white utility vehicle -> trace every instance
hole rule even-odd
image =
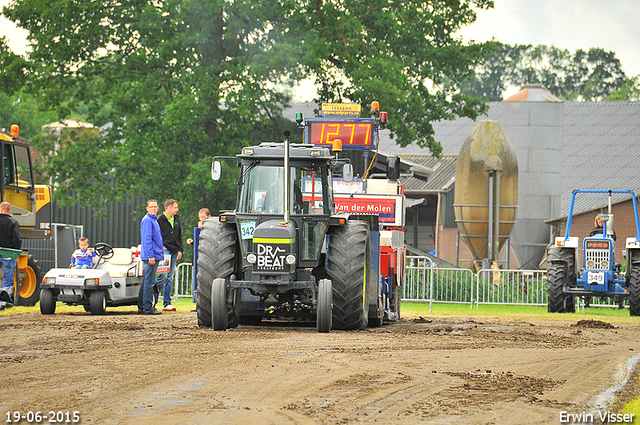
[[[95,315],[104,314],[107,306],[114,306],[137,305],[139,292],[144,274],[143,263],[140,259],[139,252],[136,248],[114,248],[104,243],[97,243],[94,248],[97,255],[94,259],[93,269],[53,268],[45,274],[41,287],[40,300],[40,309],[42,314],[54,314],[57,301],[72,305],[83,305],[85,309]],[[154,297],[157,301],[157,292]]]

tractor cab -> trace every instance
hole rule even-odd
[[[235,216],[244,270],[250,270],[266,279],[268,275],[295,280],[296,266],[304,268],[317,267],[333,204],[331,185],[331,162],[334,158],[328,149],[304,145],[291,145],[289,149],[289,160],[285,161],[285,146],[281,143],[263,143],[258,146],[244,148],[238,157],[241,167]]]

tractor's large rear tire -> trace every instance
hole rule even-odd
[[[575,312],[575,296],[565,296],[563,289],[565,283],[571,285],[575,278],[573,270],[574,268],[575,259],[571,251],[553,247],[549,249],[548,256],[547,295],[548,301],[548,312],[553,313],[571,313]]]
[[[333,287],[333,312],[332,316],[333,328],[341,330],[365,329],[368,323],[369,306],[366,298],[368,269],[370,265],[369,228],[367,223],[360,221],[350,221],[345,226],[332,228],[330,232],[328,263],[328,268],[327,272],[331,279]]]
[[[54,290],[50,288],[45,288],[41,290],[40,299],[40,308],[41,314],[45,315],[54,314],[56,307],[56,302]]]
[[[333,294],[332,281],[328,279],[320,279],[318,287],[317,312],[317,332],[324,333],[330,332],[332,325]]]
[[[199,326],[212,327],[212,286],[215,278],[228,279],[234,272],[237,238],[236,230],[233,225],[226,223],[221,223],[217,220],[210,219],[204,221],[200,236],[200,240],[198,248],[198,264],[196,299],[196,312]],[[230,325],[238,325],[233,323]]]
[[[42,281],[43,274],[37,260],[30,254],[28,258],[28,263],[26,271],[26,276],[23,281],[22,285],[19,289],[19,297],[15,296],[18,305],[23,306],[33,306],[38,302],[40,295],[40,285]],[[17,267],[15,272],[18,273]]]
[[[636,252],[635,250],[629,250],[628,258],[629,257],[627,270],[629,274],[628,280],[629,302],[630,316],[640,316],[640,252]]]

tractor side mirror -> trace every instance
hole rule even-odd
[[[220,179],[221,175],[221,165],[219,161],[215,161],[212,163],[211,172],[211,178],[216,181]]]
[[[352,164],[348,163],[346,163],[343,168],[343,177],[345,182],[352,182],[354,177],[353,174],[353,168]]]

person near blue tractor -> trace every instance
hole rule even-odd
[[[600,214],[597,214],[594,220],[594,224],[595,228],[590,231],[590,236],[593,236],[597,234],[602,234],[603,232],[603,224],[601,219],[600,218]],[[613,232],[612,238],[615,242],[617,240],[616,235],[614,230]]]
[[[154,286],[156,282],[156,272],[159,262],[164,258],[162,233],[158,224],[156,215],[159,207],[157,201],[152,199],[147,202],[146,209],[147,213],[141,221],[141,247],[140,258],[144,264],[144,275],[141,287],[138,296],[138,312],[141,314],[161,314],[161,312],[156,310],[154,304]]]
[[[177,214],[179,210],[178,203],[175,199],[168,199],[164,204],[164,212],[156,219],[161,230],[163,243],[163,254],[165,258],[169,257],[169,272],[158,274],[157,281],[158,288],[163,288],[163,311],[176,311],[176,308],[171,305],[171,296],[176,265],[181,258],[183,250],[182,239],[181,225]]]

